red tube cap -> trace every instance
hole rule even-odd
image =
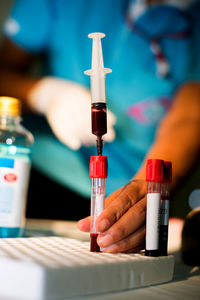
[[[169,161],[164,161],[164,174],[163,183],[170,184],[172,181],[172,163]]]
[[[147,160],[146,171],[146,181],[152,181],[159,182],[163,182],[163,167],[164,161],[159,159],[149,159]]]
[[[107,156],[91,156],[90,161],[90,178],[107,178],[108,174],[108,165]]]

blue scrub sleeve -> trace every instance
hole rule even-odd
[[[38,52],[46,48],[48,44],[50,35],[51,13],[50,1],[46,0],[16,0],[11,10],[10,16],[9,16],[4,25],[3,30],[4,35],[21,47],[28,51],[33,52]]]

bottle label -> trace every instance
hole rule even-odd
[[[146,250],[157,250],[159,247],[159,220],[160,204],[160,200],[161,196],[160,193],[148,193],[147,196],[147,207],[146,226]]]
[[[30,162],[19,159],[15,159],[7,158],[0,157],[0,227],[23,227],[25,222],[26,195],[27,195],[29,177],[30,169]]]
[[[168,225],[169,217],[169,200],[168,200],[164,199],[166,200],[161,200],[160,213],[160,225]]]

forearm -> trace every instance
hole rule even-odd
[[[158,158],[170,161],[172,161],[173,167],[173,178],[172,187],[176,184],[181,177],[184,176],[195,161],[200,148],[200,84],[192,83],[184,86],[177,93],[174,100],[174,104],[169,112],[162,122],[157,132],[155,141],[147,155],[139,171],[135,176],[135,178],[145,179],[146,169],[145,171],[146,160],[150,158]]]

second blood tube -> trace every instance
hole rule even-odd
[[[159,237],[159,255],[165,256],[167,255],[168,235],[168,230],[169,214],[170,194],[170,185],[172,181],[172,163],[168,161],[164,161],[163,170],[163,182],[161,186],[161,199],[160,216]]]
[[[146,227],[146,239],[145,256],[159,256],[159,220],[160,212],[161,190],[161,184],[163,180],[163,160],[155,159],[148,159],[146,167],[146,180],[148,184],[147,201]]]

